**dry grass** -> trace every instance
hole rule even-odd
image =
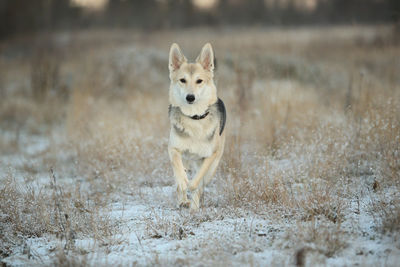
[[[316,219],[304,225],[298,225],[296,232],[288,232],[291,234],[290,239],[291,241],[295,240],[296,245],[299,249],[296,252],[296,265],[301,266],[305,266],[301,262],[309,262],[305,265],[310,265],[318,263],[318,256],[322,254],[329,258],[337,254],[347,246],[345,234],[341,229],[340,226],[327,224],[323,222],[318,222]],[[311,260],[306,259],[311,257]]]
[[[110,236],[112,229],[107,217],[100,214],[99,210],[100,206],[93,198],[89,198],[82,190],[79,184],[72,186],[59,185],[55,173],[51,169],[48,185],[40,186],[34,184],[30,184],[26,181],[23,183],[16,181],[11,172],[1,179],[3,182],[0,188],[1,197],[0,206],[2,231],[0,237],[2,243],[0,252],[3,257],[9,255],[16,246],[23,244],[26,238],[39,237],[49,234],[53,234],[61,240],[65,249],[72,249],[76,238],[83,235],[92,237],[100,242]]]
[[[106,39],[97,46],[100,33],[92,33],[92,40],[83,33],[73,34],[74,44],[47,49],[35,49],[28,60],[15,61],[0,79],[1,86],[17,89],[0,91],[7,101],[1,100],[0,113],[2,133],[0,140],[0,149],[10,155],[22,153],[20,133],[49,135],[55,127],[65,127],[62,145],[56,144],[46,156],[58,154],[60,158],[67,149],[73,156],[68,165],[83,183],[62,184],[51,175],[47,183],[34,187],[31,182],[21,182],[19,175],[3,175],[0,198],[2,258],[7,256],[24,238],[52,234],[59,236],[66,244],[78,236],[89,236],[101,241],[111,237],[114,228],[109,220],[100,215],[102,208],[113,200],[118,201],[126,195],[139,196],[140,189],[174,185],[166,151],[169,127],[167,116],[168,98],[167,51],[171,42],[179,42],[184,50],[193,59],[204,40],[213,42],[218,59],[217,81],[219,94],[226,104],[228,112],[227,138],[224,156],[217,176],[206,195],[205,208],[198,217],[183,215],[175,221],[156,213],[143,220],[148,224],[147,238],[186,239],[196,227],[206,221],[224,220],[219,215],[242,216],[242,210],[248,210],[256,214],[267,214],[274,219],[298,226],[296,233],[287,239],[306,244],[305,250],[327,257],[335,256],[347,247],[343,224],[351,210],[351,204],[363,194],[374,198],[386,194],[387,190],[399,191],[400,171],[400,95],[399,64],[400,48],[390,42],[391,38],[386,28],[360,28],[349,28],[286,30],[238,30],[234,32],[186,32],[152,33],[143,41],[139,32],[127,39],[119,32],[109,36],[121,35],[122,45]],[[375,217],[382,233],[399,231],[399,204],[392,194],[387,199],[370,203],[370,212]],[[209,263],[225,261],[235,251],[257,250],[252,245],[236,248],[236,243],[212,252],[206,249],[201,251],[211,257]],[[75,266],[78,262],[62,248],[53,264]],[[43,175],[34,163],[23,167],[26,173]],[[183,259],[173,263],[186,265],[187,259]],[[53,166],[61,161],[46,159]],[[0,68],[4,70],[7,62],[1,62]],[[16,75],[22,77],[18,83],[14,82]],[[160,264],[158,256],[151,262]]]
[[[387,193],[376,195],[371,199],[370,210],[374,217],[375,223],[377,228],[381,233],[386,234],[392,235],[396,241],[399,237],[400,231],[400,203],[398,194],[398,190],[394,190],[393,189]]]

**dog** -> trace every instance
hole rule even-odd
[[[178,45],[175,43],[171,45],[169,56],[169,75],[170,79],[169,98],[169,117],[171,126],[168,151],[174,174],[177,187],[177,207],[189,207],[191,211],[197,211],[200,205],[200,201],[204,188],[211,180],[214,175],[223,153],[225,141],[226,110],[223,101],[217,97],[217,91],[214,81],[214,54],[211,44],[205,44],[195,62],[189,63]],[[192,194],[189,201],[187,194],[188,188]],[[187,176],[192,176],[190,182]]]

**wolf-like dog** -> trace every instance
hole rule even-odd
[[[224,150],[226,113],[224,103],[217,96],[217,91],[214,81],[214,53],[212,47],[209,43],[205,44],[195,62],[189,63],[178,45],[174,43],[170,48],[169,59],[169,75],[170,79],[169,100],[169,117],[171,126],[168,150],[177,186],[177,201],[178,207],[190,207],[191,212],[199,209],[201,196],[205,185],[209,183],[216,170]],[[191,190],[191,200],[187,199],[187,189]],[[189,182],[188,175],[193,176]]]

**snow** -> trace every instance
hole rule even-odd
[[[306,242],[296,235],[311,222],[299,221],[293,215],[281,213],[281,218],[276,218],[276,212],[270,213],[266,210],[258,211],[244,207],[224,206],[224,200],[217,188],[219,181],[215,181],[206,189],[205,196],[206,206],[197,213],[191,214],[188,210],[175,208],[175,186],[170,184],[144,183],[134,189],[127,187],[111,196],[109,203],[101,211],[101,215],[110,219],[112,230],[112,235],[99,238],[79,235],[73,242],[73,250],[64,252],[80,261],[86,260],[92,266],[120,265],[124,266],[134,264],[142,266],[153,265],[228,265],[237,266],[294,265],[296,252],[302,248],[309,248],[306,258],[307,265],[336,266],[356,265],[365,266],[375,266],[383,263],[387,266],[396,266],[400,257],[400,245],[395,236],[385,236],[377,231],[377,220],[370,211],[372,199],[368,187],[368,176],[354,177],[348,188],[353,194],[359,192],[358,201],[350,198],[345,210],[345,218],[340,227],[347,237],[345,247],[337,252],[330,258],[318,252],[318,246],[311,242]],[[28,238],[2,261],[11,266],[25,266],[52,265],[68,241],[49,234],[42,237]],[[41,162],[37,155],[50,150],[54,143],[61,141],[37,136],[27,136],[22,138],[27,144],[21,146],[19,154],[1,155],[2,170],[10,169],[17,178],[24,173],[22,166],[28,162]],[[263,163],[259,171],[268,172],[272,178],[279,173],[286,173],[288,178],[300,173],[300,169],[307,165],[308,157],[297,157],[293,155],[282,159],[262,159],[261,162],[268,162],[268,169]],[[35,183],[38,188],[49,183],[49,175],[47,170],[40,170],[36,175]],[[304,191],[305,183],[292,180],[292,193]],[[67,175],[61,175],[59,183],[67,185],[78,179]],[[316,225],[323,227],[333,223],[324,218],[317,218]],[[386,193],[389,199],[398,193],[396,188],[388,187]],[[69,151],[58,153],[58,160],[68,160]],[[317,178],[309,178],[309,182],[325,185],[327,181]],[[83,183],[82,188],[89,188],[82,179],[77,178]],[[158,176],[163,172],[153,170]],[[172,177],[162,177],[159,179],[169,179]],[[250,158],[256,155],[246,154]]]
[[[74,240],[75,251],[81,251],[89,261],[91,265],[128,265],[132,264],[145,265],[159,264],[164,265],[185,264],[190,263],[197,266],[212,264],[216,262],[223,264],[229,262],[232,266],[253,265],[293,265],[293,244],[281,242],[285,231],[294,226],[289,222],[283,224],[266,216],[247,212],[247,216],[234,216],[219,210],[211,211],[212,208],[199,215],[192,215],[185,211],[173,208],[162,203],[151,203],[138,199],[133,199],[123,203],[112,203],[104,210],[109,210],[107,214],[117,226],[114,235],[106,239],[105,244],[99,245],[96,240],[88,238]],[[363,216],[353,216],[356,221],[348,224],[345,229],[349,232],[348,247],[341,253],[330,258],[323,258],[322,265],[336,266],[351,265],[379,265],[383,262],[389,266],[395,266],[400,255],[399,247],[394,247],[390,239],[373,239],[373,220],[369,214],[362,211]],[[21,266],[41,264],[51,264],[51,257],[56,252],[56,247],[62,247],[65,243],[50,236],[44,238],[30,238],[26,242],[30,249],[30,258],[21,249],[2,261],[13,266]],[[164,198],[170,198],[174,187],[167,186],[159,188],[143,188],[142,192],[146,197],[152,194],[162,194]],[[361,231],[366,235],[354,239],[352,232],[357,233]],[[174,227],[182,229],[182,238]],[[211,214],[209,219],[206,214]]]

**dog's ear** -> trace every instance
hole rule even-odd
[[[187,61],[187,60],[181,51],[181,50],[178,45],[179,44],[173,43],[171,46],[169,56],[169,68],[170,72],[174,71],[180,68],[180,67],[183,63]]]
[[[214,70],[214,55],[212,47],[210,43],[208,43],[204,45],[199,56],[197,57],[196,62],[202,65],[205,70],[212,71]]]

